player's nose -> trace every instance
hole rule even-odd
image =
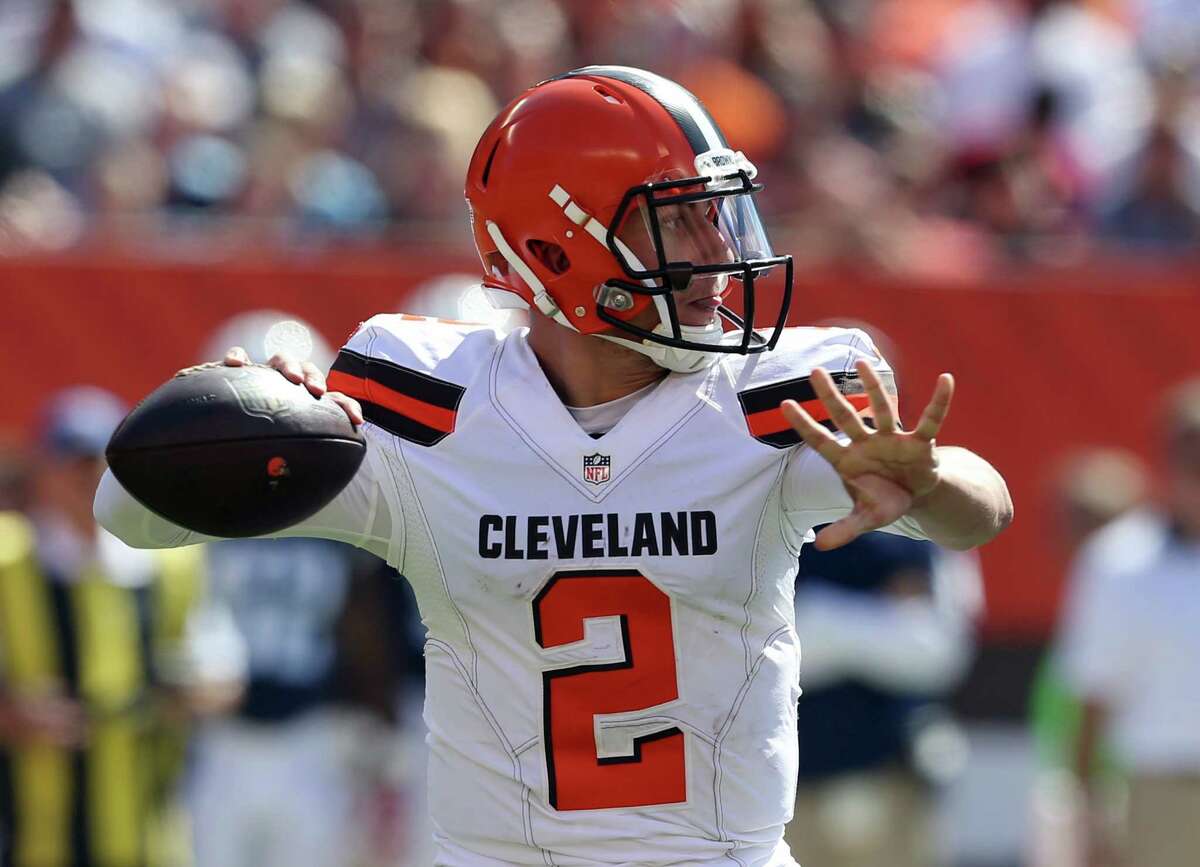
[[[731,249],[724,236],[718,227],[705,220],[703,226],[693,237],[699,259],[707,263],[720,263],[733,261],[734,257]]]

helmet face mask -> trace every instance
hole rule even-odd
[[[791,297],[792,258],[773,254],[754,204],[756,168],[739,152],[733,150],[697,99],[674,82],[641,70],[605,66],[576,70],[531,88],[507,106],[482,135],[468,170],[466,191],[475,240],[484,267],[483,290],[497,306],[530,306],[565,328],[625,345],[673,371],[695,371],[711,365],[723,353],[752,354],[773,348],[784,323]],[[755,294],[764,276],[776,268],[785,276],[779,313],[760,323],[766,303]],[[771,307],[781,299],[772,291]]]
[[[649,181],[627,190],[607,231],[606,243],[625,275],[607,280],[598,294],[597,317],[636,337],[676,348],[719,353],[751,354],[772,349],[784,324],[790,299],[792,264],[790,256],[774,256],[751,197],[763,187],[753,182],[754,167],[740,154],[727,153],[726,160],[737,167],[725,173]],[[693,286],[706,278],[715,288],[710,297],[719,297],[722,303],[713,310],[713,323],[728,322],[734,329],[719,336],[719,340],[688,338],[697,324],[682,322],[678,302]],[[785,269],[785,298],[768,339],[745,324],[754,322],[756,280],[778,266]],[[660,325],[651,331],[622,318],[612,308],[613,288],[654,299],[660,314]],[[741,287],[743,319],[722,302],[737,287]],[[710,153],[696,158],[699,167]]]

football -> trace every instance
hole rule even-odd
[[[330,502],[353,477],[365,455],[366,442],[336,402],[314,398],[304,386],[291,383],[281,373],[264,365],[233,367],[213,363],[183,371],[148,395],[123,421],[110,440],[105,454],[113,473],[131,495],[166,519],[203,534],[225,537],[249,537],[275,532],[308,518]]]

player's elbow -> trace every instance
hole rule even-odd
[[[993,540],[1011,523],[1012,517],[1011,503],[1007,509],[997,508],[985,511],[979,515],[978,520],[968,527],[956,526],[952,528],[941,526],[936,529],[926,528],[929,539],[944,548],[956,551],[963,552],[977,548]]]
[[[110,470],[105,471],[93,500],[93,517],[99,526],[113,535],[129,547],[143,549],[154,549],[178,546],[183,543],[181,538],[173,538],[168,535],[157,536],[147,530],[146,516],[149,511],[125,491]],[[187,533],[180,528],[173,528],[183,534]]]
[[[106,501],[98,495],[93,502],[93,516],[97,524],[103,529],[131,548],[144,549],[152,549],[160,547],[147,538],[140,537],[135,533],[130,532],[128,527],[123,526],[118,516],[118,511],[111,502]]]
[[[103,480],[93,499],[92,511],[94,519],[99,526],[121,539],[118,525],[117,514],[118,509],[114,499],[106,489]],[[133,547],[138,547],[128,542]]]
[[[1011,525],[1014,515],[1014,505],[1006,483],[1000,475],[992,470],[990,483],[975,498],[976,506],[968,511],[976,518],[968,527],[956,527],[957,532],[952,532],[934,540],[944,547],[959,551],[967,551],[990,542]]]
[[[1007,485],[1001,476],[997,472],[994,492],[994,503],[992,519],[985,539],[977,544],[982,544],[993,539],[1010,526],[1014,516],[1014,505]]]
[[[1002,504],[999,519],[999,527],[997,534],[1008,528],[1012,523],[1014,516],[1014,505],[1009,491],[1007,485],[1002,482]]]
[[[1002,532],[1008,523],[998,514],[981,522],[968,531],[951,533],[930,534],[930,539],[942,547],[953,551],[964,552],[972,550],[990,542]]]

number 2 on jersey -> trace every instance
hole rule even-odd
[[[548,770],[550,806],[561,811],[677,803],[686,800],[684,733],[674,727],[633,739],[633,755],[602,759],[597,752],[595,717],[653,707],[679,698],[670,597],[635,570],[566,571],[555,574],[533,601],[536,641],[544,649],[583,641],[586,618],[619,617],[623,650],[623,661],[580,665],[543,672],[543,737]]]

